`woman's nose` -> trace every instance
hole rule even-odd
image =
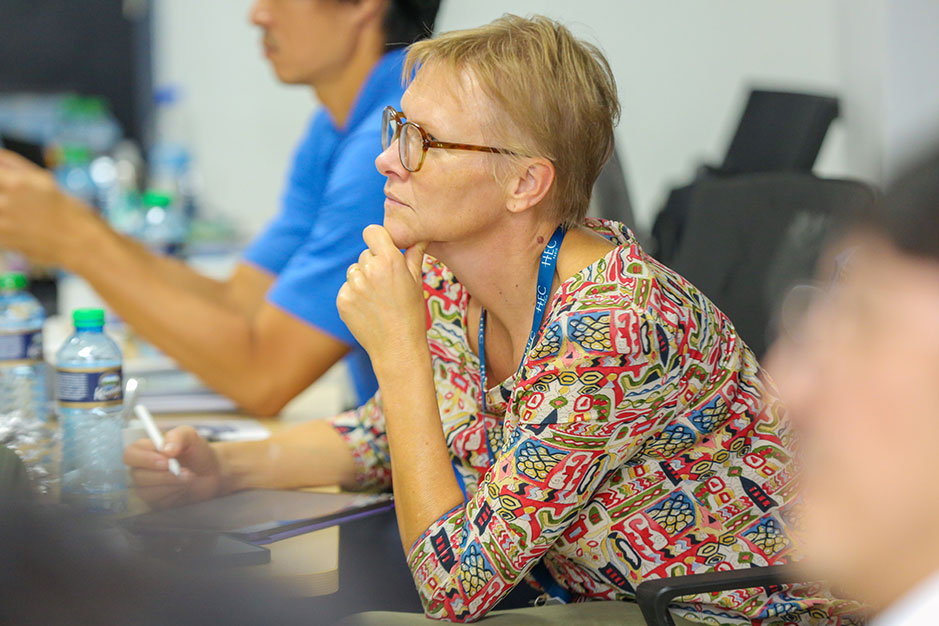
[[[400,160],[398,152],[398,141],[396,138],[390,145],[381,152],[375,160],[375,164],[378,172],[387,177],[394,175],[400,178],[405,178],[409,172],[403,166]]]

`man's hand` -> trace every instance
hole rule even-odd
[[[94,221],[95,215],[91,208],[62,191],[57,185],[51,173],[38,167],[15,153],[0,149],[0,247],[20,252],[36,263],[49,265],[67,266],[70,250],[74,250],[80,242],[79,224]]]
[[[426,347],[426,316],[422,282],[422,262],[427,243],[420,243],[408,249],[402,254],[395,246],[387,230],[380,225],[370,225],[363,231],[363,238],[368,247],[347,271],[347,281],[338,292],[337,305],[340,315],[358,341],[367,350],[375,366],[398,357],[407,357],[414,347]]]
[[[124,461],[131,469],[138,495],[153,509],[173,507],[213,498],[222,495],[222,482],[221,465],[216,451],[188,425],[166,432],[163,452],[157,451],[150,439],[141,439],[126,448],[123,455]],[[180,476],[173,475],[168,468],[169,458],[176,458],[181,466]]]

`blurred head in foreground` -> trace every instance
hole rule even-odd
[[[111,524],[70,511],[65,506],[36,503],[32,498],[25,467],[14,453],[0,445],[0,620],[0,624],[48,626],[88,624],[133,624],[141,626],[222,624],[250,626],[258,624],[303,625],[326,623],[296,608],[270,581],[223,569],[198,569],[177,567],[128,548],[127,537]]]
[[[897,181],[876,214],[854,229],[839,245],[839,267],[830,288],[818,294],[795,337],[785,340],[770,368],[801,432],[805,463],[807,564],[814,575],[825,578],[878,611],[895,604],[912,588],[933,589],[939,601],[939,384],[939,158],[933,158]]]

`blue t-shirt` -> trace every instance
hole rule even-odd
[[[381,117],[385,105],[399,106],[404,89],[402,85],[403,49],[386,53],[375,67],[359,93],[344,129],[337,129],[325,108],[314,115],[306,135],[296,150],[282,200],[281,212],[244,252],[244,260],[278,276],[267,294],[267,301],[353,347],[346,359],[359,400],[364,403],[378,388],[367,354],[339,317],[335,302],[339,289],[345,281],[345,272],[365,248],[361,233],[368,224],[382,223],[385,179],[376,169],[374,161],[381,151]]]

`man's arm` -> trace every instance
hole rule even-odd
[[[228,281],[220,281],[204,276],[176,258],[158,255],[133,239],[119,235],[108,227],[90,207],[60,190],[51,175],[11,152],[0,149],[0,245],[22,252],[35,262],[64,267],[74,271],[75,259],[98,253],[98,245],[108,233],[112,235],[112,244],[121,246],[126,257],[135,259],[136,264],[146,264],[166,281],[178,287],[253,314],[261,304],[273,278],[265,273],[252,267],[239,268]]]
[[[219,282],[199,275],[179,261],[160,257],[111,229],[87,207],[59,190],[50,174],[17,161],[15,156],[0,150],[0,245],[20,251],[36,261],[61,266],[84,277],[127,323],[211,387],[228,396],[250,412],[260,415],[274,414],[349,351],[348,344],[263,301],[274,278],[259,269],[243,263],[228,282]]]
[[[96,254],[76,256],[71,269],[84,277],[121,317],[133,326],[135,330],[177,361],[181,367],[198,375],[206,384],[231,398],[248,411],[260,415],[275,415],[284,405],[345,355],[350,350],[346,344],[263,300],[272,279],[260,270],[243,263],[229,283],[203,293],[183,288],[172,279],[177,273],[159,271],[164,268],[143,255],[129,253],[124,238],[109,229],[97,227],[89,239],[98,242]]]

